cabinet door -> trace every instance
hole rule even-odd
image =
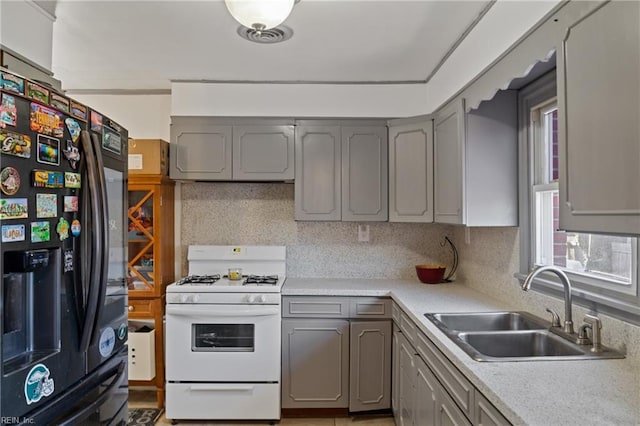
[[[172,179],[226,180],[230,180],[232,176],[232,126],[206,124],[206,119],[194,119],[182,122],[174,122],[171,126],[170,167],[170,175]]]
[[[435,222],[442,223],[463,224],[463,190],[464,174],[463,164],[465,128],[464,101],[450,104],[438,113],[434,123],[434,170],[435,174],[434,181],[434,198]]]
[[[254,126],[233,126],[233,180],[282,180],[294,178],[294,127],[290,125],[271,125]]]
[[[342,221],[386,221],[388,217],[388,152],[387,127],[362,126],[364,127],[342,127]]]
[[[640,2],[613,1],[604,5],[569,27],[561,46],[558,62],[558,89],[560,185],[560,228],[575,231],[632,234],[640,234],[640,192],[637,187],[640,180],[640,127],[638,123],[640,112]]]
[[[389,127],[389,222],[433,222],[433,127],[432,120],[419,123]]]
[[[295,178],[295,220],[301,220],[339,221],[341,217],[341,148],[340,126],[297,126],[295,134],[295,155],[296,159]]]
[[[386,409],[390,408],[391,376],[391,321],[351,321],[350,328],[350,395],[349,408],[350,412]]]
[[[283,359],[282,382],[282,408],[346,408],[349,404],[348,390],[349,386],[349,322],[345,320],[311,319],[282,319],[282,355]]]
[[[400,337],[401,333],[397,324],[393,323],[392,357],[392,377],[391,400],[392,411],[395,418],[399,418],[398,402],[399,396],[399,388],[400,366],[399,358],[400,352]]]
[[[399,426],[414,426],[415,387],[416,373],[414,359],[415,361],[415,351],[411,345],[406,339],[402,333],[399,337],[400,342],[399,353],[399,376],[398,412],[399,410],[398,423]]]
[[[427,425],[434,425],[438,408],[438,395],[441,385],[422,359],[415,357],[417,374],[415,388],[415,415],[414,424],[418,426]]]

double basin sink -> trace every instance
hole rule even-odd
[[[544,360],[574,360],[624,358],[624,355],[603,346],[602,352],[591,352],[591,345],[580,345],[552,333],[549,328],[549,323],[527,312],[488,312],[484,313],[444,313],[424,314],[432,322],[463,350],[477,361],[521,361]]]

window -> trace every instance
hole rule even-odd
[[[521,161],[526,157],[526,164],[521,164],[521,188],[526,189],[521,197],[521,273],[525,274],[533,267],[544,265],[554,265],[562,268],[571,278],[577,302],[604,312],[640,323],[640,299],[638,295],[638,267],[639,259],[637,238],[622,236],[559,231],[558,132],[557,121],[558,117],[555,88],[555,73],[550,73],[520,91],[520,120],[525,127],[521,133],[526,140],[521,141],[521,148],[526,151]],[[558,292],[559,285],[550,278],[537,284],[539,291]]]

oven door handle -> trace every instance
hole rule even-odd
[[[280,316],[280,310],[277,308],[251,309],[229,311],[225,310],[219,310],[211,309],[209,306],[203,307],[196,305],[178,306],[166,305],[166,311],[167,315],[185,316],[192,317],[246,317],[269,316]]]
[[[255,387],[251,385],[246,385],[222,384],[218,385],[214,384],[204,384],[200,385],[194,384],[189,386],[189,391],[205,391],[203,392],[212,391],[219,391],[226,392],[230,391],[243,392],[249,392],[254,391]]]

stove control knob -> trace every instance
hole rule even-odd
[[[192,303],[196,303],[198,302],[200,298],[199,295],[195,294],[195,295],[190,296],[189,301]]]
[[[266,297],[263,295],[259,295],[256,297],[257,303],[265,303],[266,301]]]
[[[178,298],[179,303],[186,303],[187,301],[187,296],[185,295],[180,295]]]

